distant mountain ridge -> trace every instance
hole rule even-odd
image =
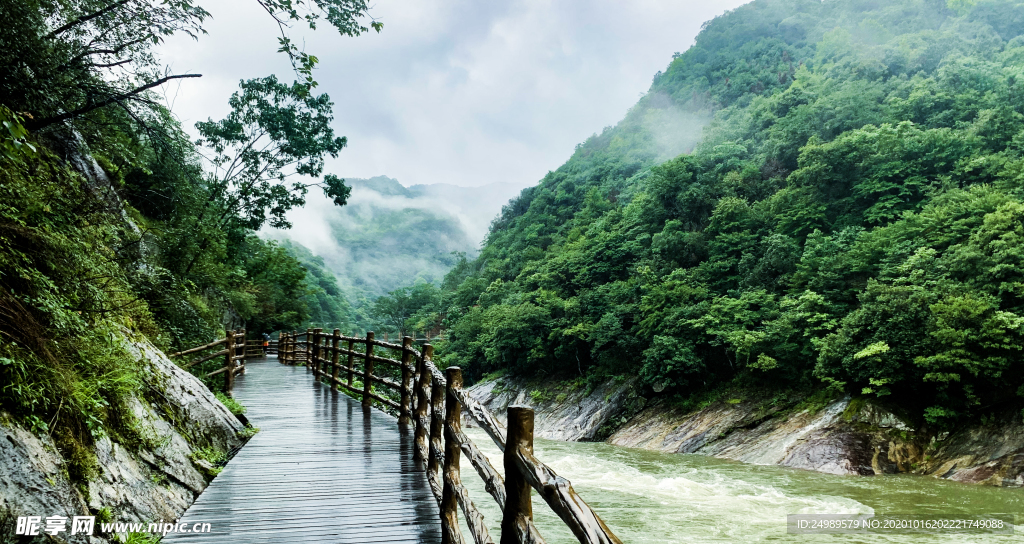
[[[524,186],[508,183],[496,183],[473,187],[465,187],[444,183],[403,186],[398,180],[381,175],[370,178],[346,178],[346,183],[353,187],[353,195],[359,197],[358,193],[369,190],[384,196],[393,196],[411,199],[437,199],[435,210],[457,216],[463,224],[468,236],[478,244],[483,240],[491,222],[500,212],[502,207],[512,199],[518,196]],[[475,247],[468,253],[474,253],[479,249]]]
[[[345,178],[352,191],[347,205],[336,207],[323,197],[310,195],[306,206],[292,216],[294,229],[267,231],[268,236],[302,246],[322,259],[324,267],[333,272],[345,297],[353,308],[353,319],[358,322],[365,319],[365,305],[376,297],[420,281],[438,283],[457,261],[459,252],[475,259],[490,224],[509,200],[519,194],[521,188],[512,184],[493,184],[477,187],[463,187],[447,184],[421,184],[405,187],[398,180],[385,176],[377,176],[370,178]]]

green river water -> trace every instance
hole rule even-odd
[[[886,543],[989,543],[1024,542],[1024,489],[979,486],[910,475],[872,477],[838,476],[772,466],[758,466],[694,455],[661,453],[597,443],[578,443],[537,439],[535,445],[536,456],[572,483],[580,496],[590,504],[625,543],[713,542]],[[914,534],[909,533],[796,535],[786,533],[786,514],[858,514],[892,515],[977,516],[1000,514],[1017,515],[1014,535]],[[474,502],[482,512],[495,542],[499,538],[500,512],[464,455],[460,472]],[[533,498],[535,523],[549,544],[572,544],[576,539],[535,493]],[[501,472],[501,452],[480,429],[470,428],[465,431]],[[468,543],[472,541],[469,531],[462,529]]]

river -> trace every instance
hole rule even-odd
[[[837,476],[773,466],[759,466],[689,454],[669,454],[597,443],[566,442],[536,439],[535,455],[572,483],[582,498],[588,502],[625,543],[707,543],[788,542],[811,543],[985,543],[1024,542],[1024,526],[1018,524],[1015,535],[846,534],[804,535],[786,534],[786,514],[829,514],[930,515],[940,516],[1017,514],[1017,524],[1024,523],[1024,490],[964,484],[915,475],[895,475],[875,477]],[[500,537],[500,511],[464,455],[460,472],[474,502],[482,512],[495,542]],[[549,544],[572,544],[577,540],[534,492],[534,521]],[[501,472],[501,452],[479,428],[467,428],[466,433]],[[472,542],[469,531],[463,528],[467,542]]]

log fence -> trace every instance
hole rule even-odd
[[[252,340],[246,340],[245,345],[245,359],[258,358],[264,358],[268,355],[277,353],[277,341],[271,340],[266,342],[261,339],[256,339]]]
[[[582,544],[622,544],[599,517],[573,489],[571,483],[535,457],[533,452],[534,412],[529,406],[508,407],[508,429],[501,425],[491,412],[466,394],[462,387],[462,375],[459,367],[449,367],[442,372],[433,362],[433,347],[426,343],[421,351],[414,348],[412,337],[405,337],[401,344],[377,340],[371,331],[364,337],[342,336],[338,330],[325,334],[321,328],[280,333],[279,359],[282,364],[304,364],[316,379],[360,399],[364,406],[376,406],[398,416],[399,425],[414,427],[413,459],[425,470],[429,486],[439,506],[443,544],[461,544],[465,542],[458,524],[458,515],[461,510],[474,543],[495,544],[482,517],[461,480],[460,459],[463,454],[483,481],[487,492],[502,511],[500,544],[545,543],[533,522],[531,489],[536,491]],[[462,432],[461,420],[463,413],[475,420],[503,453],[504,479],[471,439]],[[358,387],[353,377],[361,378]]]
[[[224,364],[219,368],[202,375],[207,378],[223,375],[225,394],[231,397],[235,376],[245,372],[245,361],[248,351],[248,343],[245,339],[245,329],[237,331],[227,331],[225,337],[214,342],[175,353],[171,353],[169,357],[179,357],[190,355],[201,354],[196,358],[179,366],[184,369],[189,369],[203,363],[223,357]]]

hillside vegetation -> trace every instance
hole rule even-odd
[[[97,473],[93,444],[106,435],[130,449],[150,442],[128,404],[132,398],[146,398],[156,407],[171,408],[131,344],[149,342],[169,352],[223,338],[225,330],[247,327],[251,334],[298,327],[316,314],[345,312],[330,296],[333,279],[323,274],[307,276],[307,268],[285,248],[255,236],[264,225],[285,228],[288,209],[302,206],[309,189],[321,189],[334,205],[344,205],[350,188],[339,178],[323,171],[326,158],[336,157],[348,142],[332,132],[333,106],[328,96],[316,93],[311,73],[317,58],[297,50],[283,34],[280,50],[292,60],[299,81],[289,84],[272,75],[243,81],[228,101],[232,111],[223,119],[197,122],[198,142],[189,138],[153,90],[171,79],[199,76],[187,74],[172,75],[157,59],[155,47],[172,34],[202,35],[207,14],[198,1],[108,0],[0,1],[0,176],[0,424],[16,423],[53,438],[65,460],[70,478],[84,490]],[[366,3],[326,0],[311,5],[272,1],[261,4],[280,21],[298,20],[313,26],[322,17],[345,36],[365,33]],[[201,376],[222,363],[213,361],[189,369]]]
[[[445,363],[461,365],[477,378],[494,370],[524,376],[639,376],[649,391],[684,399],[730,384],[884,397],[909,409],[919,422],[939,429],[971,416],[1021,406],[1024,377],[1024,3],[1005,0],[757,0],[708,22],[690,49],[676,56],[623,121],[580,144],[567,162],[509,204],[493,224],[479,258],[451,272],[444,302],[450,334]],[[664,141],[674,136],[672,119],[709,119],[692,151],[666,160]]]

